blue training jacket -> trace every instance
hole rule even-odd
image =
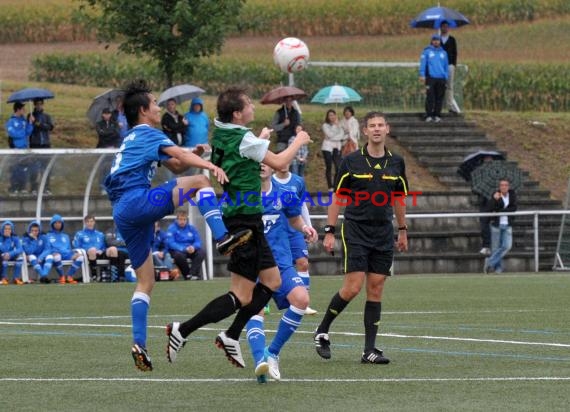
[[[437,48],[430,44],[423,51],[420,58],[420,62],[419,71],[420,77],[442,79],[448,80],[448,59],[447,52],[441,47],[437,47]]]

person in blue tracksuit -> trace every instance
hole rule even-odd
[[[436,34],[431,37],[430,45],[425,48],[422,53],[420,59],[419,73],[420,83],[426,85],[426,99],[425,103],[426,117],[426,122],[441,122],[441,114],[448,76],[448,56],[446,51],[441,46],[441,37]]]
[[[35,119],[31,115],[27,120],[25,116],[25,104],[21,102],[15,102],[13,106],[13,114],[5,124],[5,128],[8,139],[9,148],[21,149],[25,149],[29,147],[29,138],[34,128],[33,124]],[[12,195],[16,195],[25,190],[28,172],[28,164],[19,157],[17,162],[11,168],[11,172],[9,192]]]
[[[84,258],[82,254],[74,250],[73,250],[70,238],[68,234],[64,232],[64,220],[60,214],[54,214],[51,219],[50,224],[51,229],[45,236],[52,254],[54,266],[59,276],[59,283],[68,283],[72,284],[77,283],[74,279],[74,276],[78,269],[80,269],[83,263]],[[65,274],[62,260],[71,260],[72,264],[67,273]]]
[[[173,260],[168,250],[167,243],[167,233],[161,229],[160,220],[155,223],[154,235],[152,245],[152,251],[153,261],[155,268],[160,267],[166,268],[170,272],[169,280],[176,280],[180,275],[180,270],[174,266]]]
[[[5,285],[9,283],[7,276],[8,266],[9,262],[15,262],[13,277],[13,284],[22,285],[21,273],[23,261],[23,250],[20,238],[15,234],[13,222],[6,220],[0,227],[0,255],[2,259],[2,265],[0,275],[0,284]]]
[[[111,281],[114,282],[125,280],[125,262],[129,255],[127,250],[125,241],[115,225],[105,232],[105,241],[106,247],[105,253],[110,262]],[[102,279],[103,281],[107,281],[109,279]]]
[[[36,220],[32,220],[28,226],[27,231],[22,238],[22,244],[27,260],[37,273],[39,281],[42,283],[49,283],[48,276],[53,264],[53,257],[46,236],[41,231],[40,222]]]
[[[202,248],[202,243],[199,233],[195,227],[188,222],[188,213],[182,209],[176,213],[176,220],[168,227],[166,241],[167,247],[171,255],[182,274],[185,280],[199,280],[199,275],[202,263],[206,256],[205,252]],[[192,265],[188,265],[187,259],[190,259]]]
[[[86,215],[84,218],[84,228],[75,234],[73,242],[73,247],[77,249],[82,249],[86,251],[90,268],[92,273],[95,273],[96,269],[96,259],[106,259],[107,257],[105,253],[106,248],[105,239],[105,235],[101,232],[95,229],[95,217],[92,215]]]

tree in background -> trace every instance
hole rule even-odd
[[[97,11],[92,19],[98,31],[99,40],[105,42],[119,41],[119,51],[139,56],[143,54],[149,55],[157,61],[159,66],[164,72],[167,87],[173,86],[174,76],[191,76],[197,59],[219,53],[224,42],[225,35],[236,28],[240,11],[245,0],[182,0],[178,1],[136,0],[81,0],[83,11],[86,5]]]

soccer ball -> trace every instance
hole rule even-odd
[[[290,37],[282,39],[278,42],[274,49],[273,56],[274,61],[281,71],[285,73],[292,73],[301,71],[307,68],[310,54],[307,46],[301,39]]]

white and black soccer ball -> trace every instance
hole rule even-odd
[[[275,63],[282,72],[287,73],[292,73],[299,72],[307,68],[310,55],[307,45],[300,39],[292,37],[281,39],[274,48],[273,57]]]

